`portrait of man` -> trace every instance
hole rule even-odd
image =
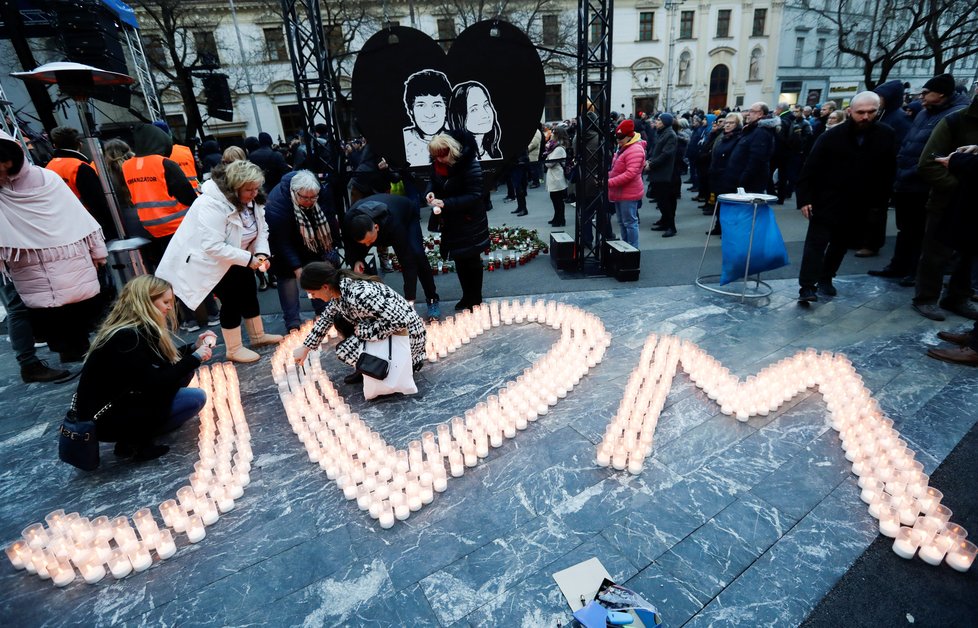
[[[410,166],[424,166],[430,163],[428,144],[431,138],[445,129],[448,111],[448,106],[452,93],[452,88],[445,73],[429,69],[412,73],[405,82],[405,86],[403,100],[406,112],[412,123],[403,129],[403,139],[406,160]]]

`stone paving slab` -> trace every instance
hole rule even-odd
[[[658,605],[670,625],[788,625],[800,623],[877,535],[816,391],[804,392],[771,415],[740,423],[724,415],[680,372],[660,420],[654,452],[642,474],[634,476],[595,466],[593,454],[649,332],[690,337],[741,377],[807,346],[846,353],[928,469],[934,469],[977,421],[978,382],[971,371],[922,357],[937,329],[961,327],[965,321],[953,318],[941,327],[920,317],[870,278],[850,277],[839,280],[840,296],[802,309],[795,304],[796,284],[789,280],[774,280],[775,293],[765,302],[745,303],[688,286],[560,293],[553,298],[596,312],[614,336],[605,359],[558,406],[450,485],[433,503],[390,530],[381,530],[310,463],[285,419],[266,360],[238,369],[255,455],[252,482],[234,510],[221,517],[197,546],[178,536],[178,554],[143,573],[90,586],[78,581],[61,590],[0,560],[0,618],[6,625],[183,625],[554,626],[571,618],[551,573],[597,555],[614,576]],[[195,429],[172,435],[173,451],[161,460],[137,466],[116,460],[106,445],[101,470],[88,475],[57,462],[55,434],[73,386],[22,385],[7,343],[0,344],[0,540],[5,544],[56,507],[90,516],[127,514],[169,498],[186,480],[196,456]],[[370,404],[348,386],[340,388],[356,412],[397,447],[469,407],[519,373],[554,342],[555,332],[531,325],[482,336],[443,363],[428,365],[419,378],[420,395]],[[323,367],[336,381],[346,369],[327,356]]]

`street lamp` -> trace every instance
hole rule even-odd
[[[675,42],[675,10],[682,4],[683,0],[666,0],[664,6],[667,12],[668,32],[668,48],[667,75],[665,96],[665,100],[663,104],[663,111],[671,112],[672,99],[673,73]]]

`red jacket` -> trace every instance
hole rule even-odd
[[[616,153],[613,159],[607,185],[609,201],[626,201],[642,199],[645,191],[641,175],[645,164],[646,142],[640,139],[627,145]]]

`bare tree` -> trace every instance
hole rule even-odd
[[[933,58],[935,75],[943,73],[955,62],[978,54],[978,0],[926,0],[931,18],[923,29],[923,38],[930,50]]]
[[[187,117],[187,129],[184,141],[188,143],[196,136],[203,138],[203,121],[195,91],[194,74],[217,68],[217,60],[212,57],[214,50],[197,50],[195,43],[195,33],[213,33],[213,28],[202,30],[200,19],[201,3],[184,0],[134,0],[134,4],[144,27],[142,34],[149,64],[158,77],[162,76],[167,81],[157,87],[161,92],[172,87],[178,90],[184,105],[184,111]]]

